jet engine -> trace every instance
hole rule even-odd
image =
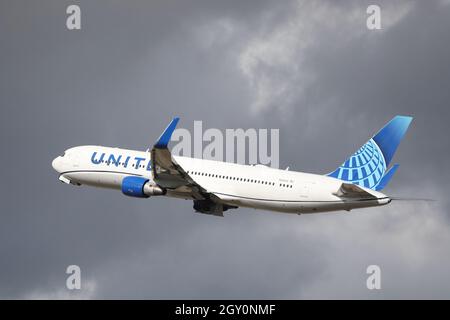
[[[166,195],[166,190],[162,188],[155,184],[151,183],[148,178],[140,177],[130,176],[124,178],[122,182],[122,193],[128,196],[142,198],[147,198],[151,196]]]

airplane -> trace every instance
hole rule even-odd
[[[406,132],[413,118],[409,116],[397,115],[332,173],[323,175],[275,169],[260,164],[246,165],[172,155],[168,147],[172,135],[179,121],[178,117],[173,118],[151,149],[141,151],[90,145],[70,148],[52,161],[52,166],[59,174],[59,180],[67,184],[120,189],[124,195],[139,198],[162,196],[192,200],[195,212],[219,216],[223,216],[223,212],[241,207],[295,214],[315,213],[381,206],[391,203],[392,198],[380,192],[389,182],[400,165],[395,163],[389,168],[390,163],[399,144]]]

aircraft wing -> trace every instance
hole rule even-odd
[[[174,118],[156,142],[151,150],[151,167],[153,180],[161,187],[181,196],[190,196],[194,201],[194,208],[200,212],[223,216],[224,207],[221,203],[219,197],[209,192],[191,178],[187,173],[176,161],[168,148],[168,144],[180,118]],[[206,205],[208,212],[205,212],[197,208],[204,209]],[[196,207],[196,201],[200,201],[201,205]]]

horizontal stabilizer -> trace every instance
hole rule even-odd
[[[341,187],[339,189],[334,195],[335,195],[342,198],[361,198],[368,199],[373,198],[375,199],[376,197],[370,193],[366,191],[357,185],[349,183],[342,183]]]

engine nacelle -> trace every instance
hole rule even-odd
[[[157,185],[151,184],[148,178],[140,177],[131,176],[125,177],[122,181],[122,193],[128,196],[142,198],[147,198],[151,196],[163,195],[166,194],[166,190],[161,188]]]

